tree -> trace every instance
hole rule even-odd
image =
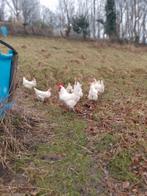
[[[14,17],[15,17],[16,21],[19,21],[20,20],[21,6],[22,1],[20,0],[5,0],[6,3]]]
[[[11,15],[12,19],[14,16],[14,18],[17,22],[19,21],[23,21],[25,25],[26,24],[32,24],[37,21],[40,20],[40,5],[39,0],[30,0],[32,1],[26,0],[5,0],[5,1],[7,5],[10,10]]]
[[[30,18],[30,24],[38,24],[36,23],[40,22],[41,18],[40,14],[41,15],[40,13],[41,11],[40,1],[38,0],[31,0],[30,2],[30,6],[31,10],[34,5],[34,8],[31,13]]]
[[[65,32],[65,36],[68,37],[69,37],[71,30],[71,24],[72,18],[74,14],[75,8],[75,4],[74,0],[59,0],[58,12],[59,12],[58,14],[60,22],[60,27],[62,30],[63,28]]]
[[[27,32],[26,26],[28,25],[31,25],[40,20],[40,5],[38,1],[39,0],[32,0],[30,3],[30,0],[21,0],[21,12],[23,21],[22,21],[24,26],[24,30],[26,34]]]
[[[34,7],[35,7],[34,3],[32,4],[31,2],[31,5],[29,0],[22,0],[22,7],[21,5],[22,11],[23,21],[24,25],[30,24],[30,22],[32,15],[33,10],[34,12]]]
[[[116,13],[115,0],[107,0],[105,9],[106,13],[106,18],[105,29],[105,33],[110,37],[108,38],[112,39],[116,38],[117,33],[116,28]]]
[[[87,17],[83,15],[81,15],[79,16],[74,17],[72,22],[73,28],[74,31],[79,34],[82,34],[84,39],[84,41],[89,33],[89,23]]]
[[[96,20],[96,0],[93,0],[93,37],[95,40],[96,36],[95,38],[96,34],[96,28],[95,24]]]
[[[4,20],[4,14],[5,4],[5,0],[0,0],[0,21]]]
[[[41,17],[42,23],[46,26],[52,27],[52,28],[56,26],[56,17],[54,13],[48,8],[44,6],[42,6],[41,13]]]

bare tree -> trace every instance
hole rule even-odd
[[[40,20],[40,5],[38,1],[39,0],[32,0],[31,2],[28,0],[22,0],[21,8],[23,19],[24,26],[25,25],[30,24],[34,24],[33,23]]]
[[[20,19],[21,9],[21,5],[22,1],[20,0],[5,0],[5,1],[9,8],[13,16],[15,17],[16,21],[19,21]]]
[[[116,8],[116,25],[117,35],[119,39],[124,40],[136,42],[141,42],[146,43],[147,39],[147,26],[146,22],[147,18],[147,0],[115,0]],[[84,15],[88,18],[90,26],[91,36],[92,38],[97,39],[95,38],[101,39],[106,37],[105,30],[106,14],[105,10],[106,0],[75,0],[77,1],[69,0],[59,0],[58,18],[60,19],[60,25],[61,29],[65,27],[66,25],[67,35],[69,35],[68,30],[69,30],[70,33],[70,28],[68,29],[73,15],[79,16],[80,15]]]
[[[52,27],[52,28],[57,26],[56,19],[56,17],[54,13],[48,8],[44,6],[42,6],[41,13],[41,17],[42,23],[48,26]]]
[[[3,21],[4,19],[4,14],[5,4],[5,0],[0,0],[0,21]]]
[[[93,26],[92,27],[93,33],[93,37],[95,40],[96,32],[96,0],[93,0],[92,5],[92,15],[91,13],[92,18],[92,22]]]
[[[65,36],[68,37],[70,33],[71,29],[71,27],[72,17],[74,16],[75,6],[74,0],[59,0],[58,11],[58,16],[60,20],[60,24],[61,30],[61,32],[63,28],[65,32]]]

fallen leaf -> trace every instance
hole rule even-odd
[[[127,189],[130,185],[131,184],[127,181],[125,182],[123,182],[123,189]]]

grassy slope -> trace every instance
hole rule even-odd
[[[146,168],[147,140],[146,130],[147,128],[147,120],[145,115],[147,103],[147,61],[146,48],[135,48],[132,46],[117,46],[119,45],[108,46],[104,44],[99,44],[69,41],[61,39],[33,38],[13,38],[11,37],[6,40],[13,45],[19,53],[19,73],[20,80],[24,74],[27,78],[36,77],[38,83],[38,87],[44,89],[51,85],[53,89],[54,96],[48,104],[43,104],[35,101],[33,93],[28,92],[20,85],[17,95],[17,100],[20,105],[33,112],[37,111],[47,124],[51,136],[47,136],[46,141],[41,143],[34,143],[33,149],[26,155],[20,158],[15,160],[14,169],[17,173],[25,173],[32,186],[37,187],[38,195],[108,195],[113,191],[117,195],[131,193],[145,193],[146,178],[145,173]],[[57,93],[56,84],[59,82],[73,82],[75,77],[82,81],[85,94],[85,96],[77,106],[78,113],[76,114],[64,111],[57,99]],[[86,98],[90,78],[94,76],[99,79],[104,79],[106,87],[106,91],[96,104],[89,103]],[[45,131],[41,123],[40,130]]]

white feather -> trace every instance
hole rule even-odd
[[[80,82],[75,82],[73,91],[79,98],[79,100],[82,96],[83,98],[83,95],[82,84],[78,83]]]
[[[105,89],[103,80],[97,80],[99,81],[95,80],[93,83],[98,93],[104,93],[104,91]]]
[[[79,100],[79,98],[74,92],[72,93],[68,93],[66,89],[62,86],[61,87],[59,93],[59,98],[68,108],[73,109],[74,109],[75,106]]]
[[[68,93],[73,93],[73,88],[69,82],[68,85],[66,89]]]
[[[34,88],[37,99],[43,102],[46,98],[47,100],[51,95],[51,89],[49,89],[46,91],[42,91],[35,88]]]
[[[91,100],[97,101],[98,97],[98,93],[96,88],[95,87],[93,83],[90,85],[89,95],[88,93],[88,99]]]
[[[36,87],[37,83],[35,78],[31,81],[27,80],[24,76],[23,79],[23,86],[26,88],[31,89],[35,87]]]

